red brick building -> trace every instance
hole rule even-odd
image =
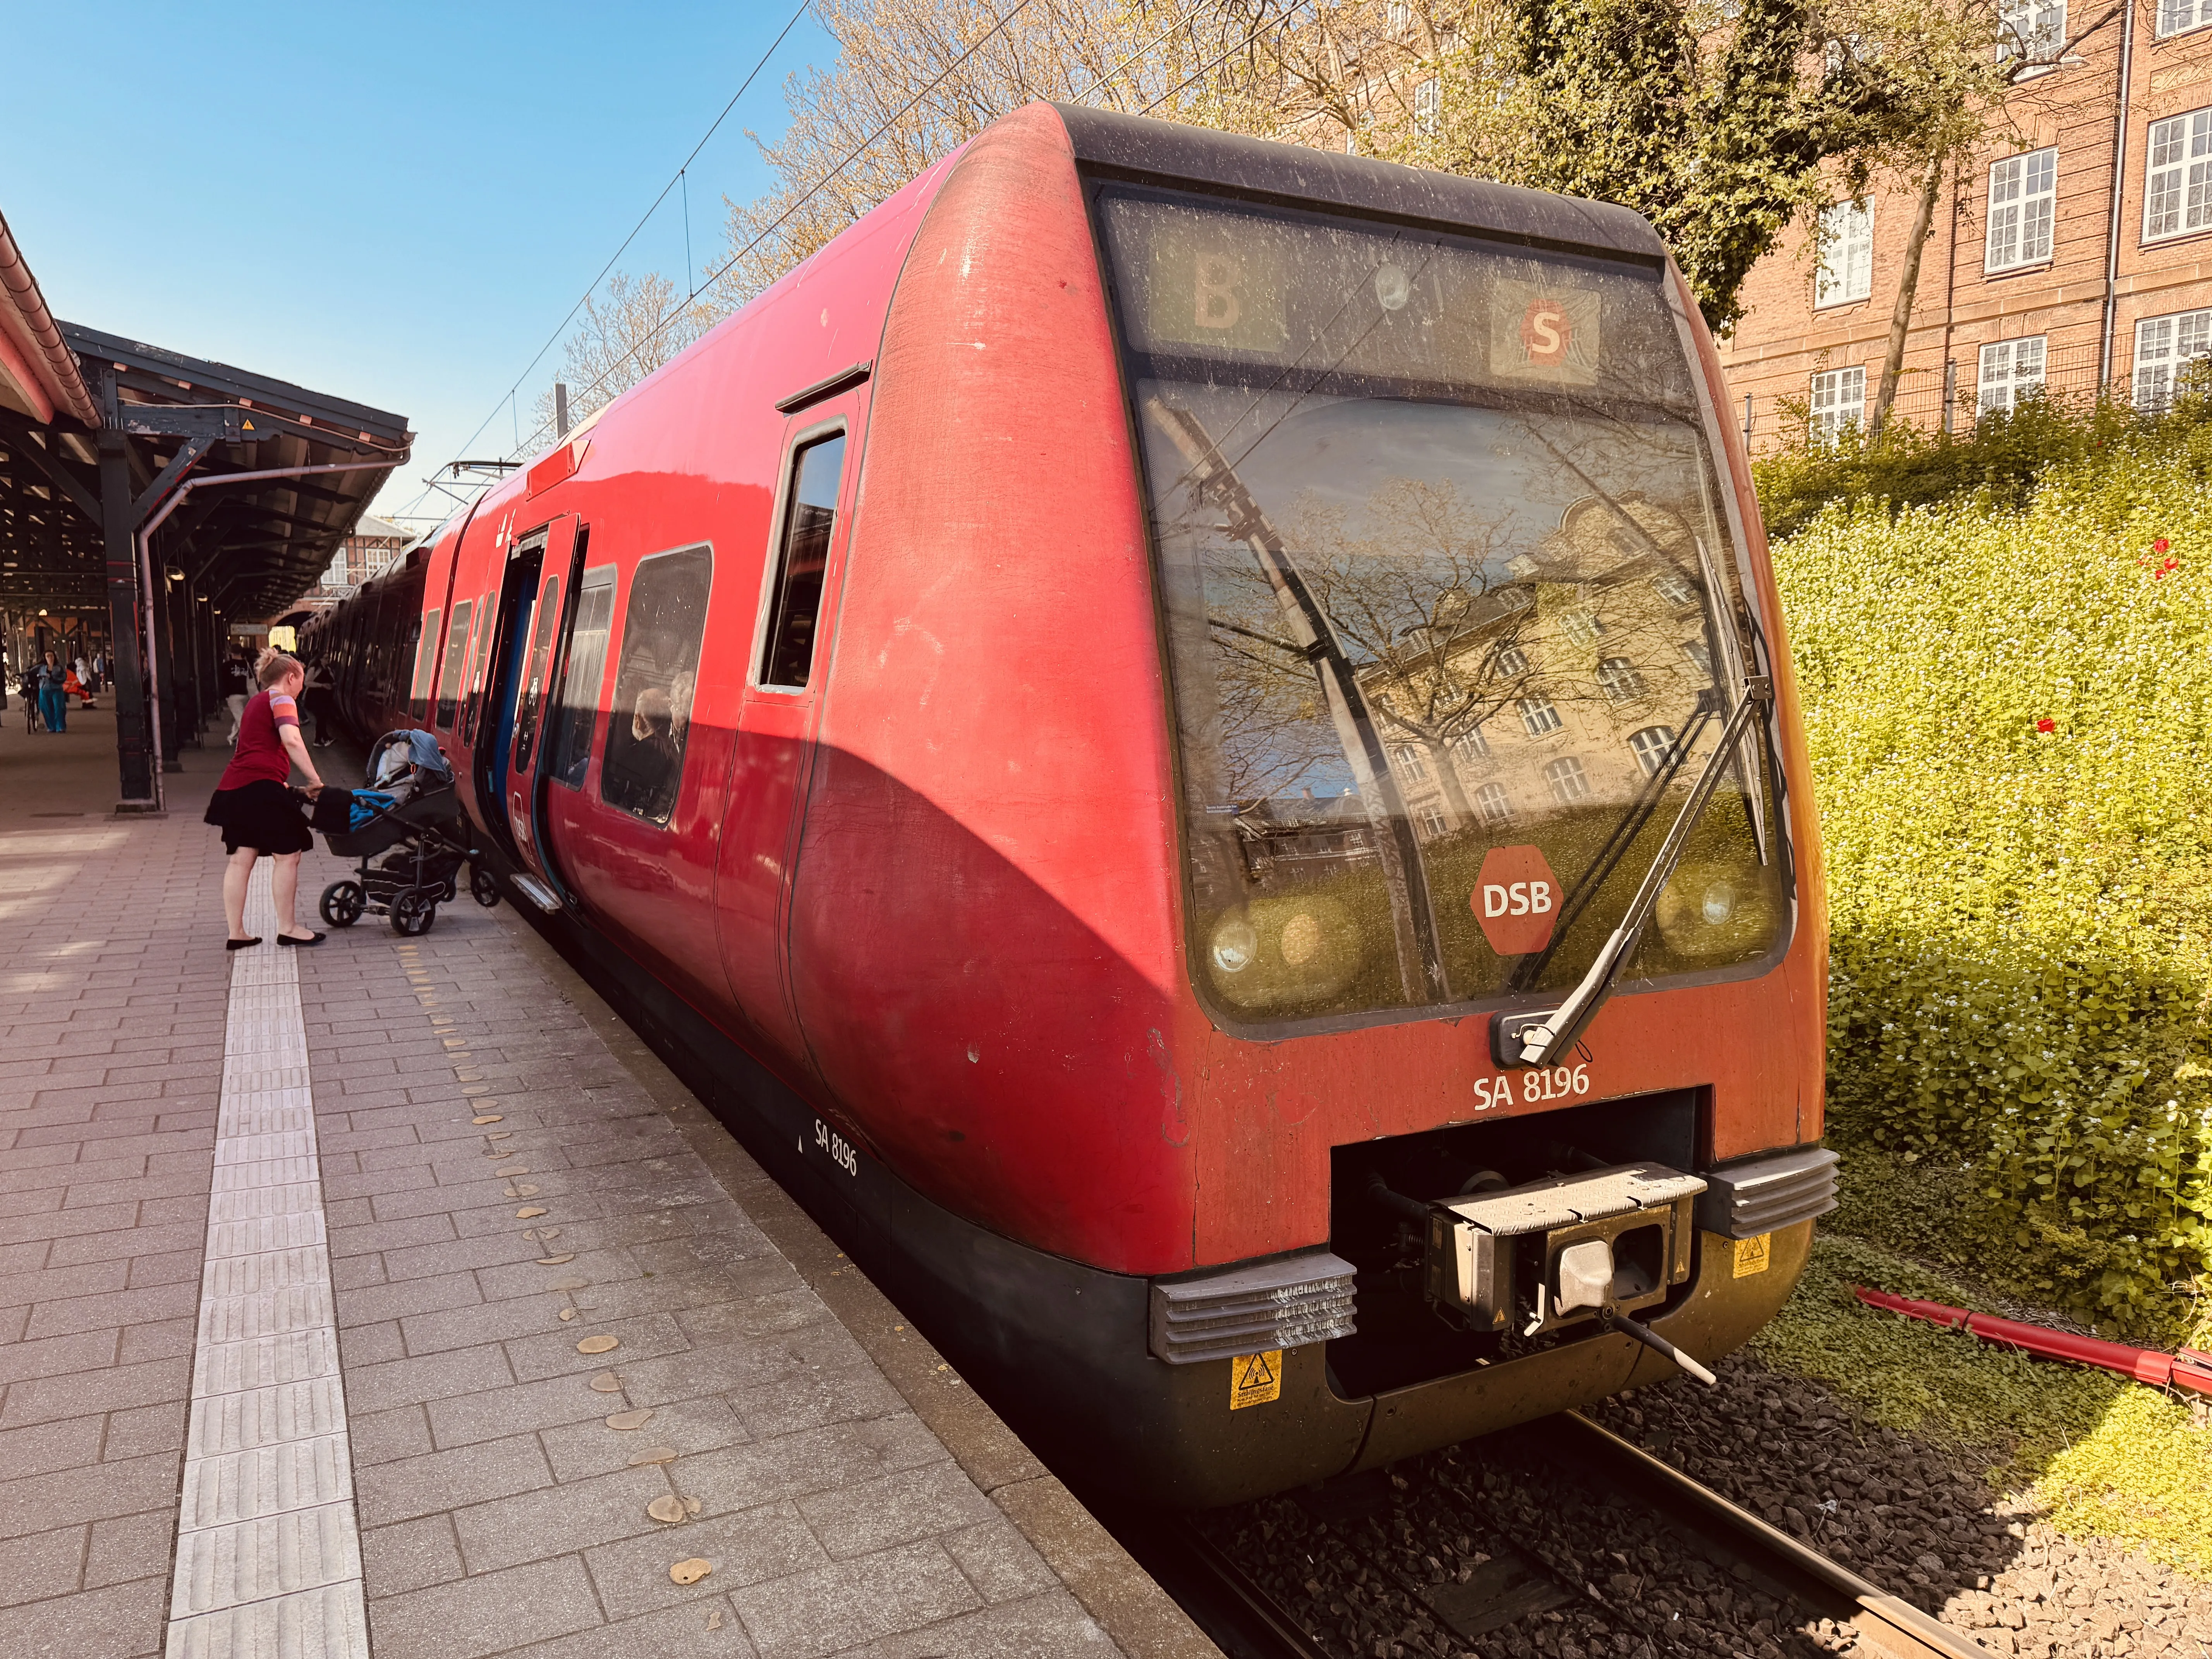
[[[2133,0],[2061,63],[2019,82],[2009,111],[2020,133],[1961,161],[1947,179],[1923,262],[1895,414],[1919,424],[1967,430],[1980,409],[2004,406],[2035,386],[2086,398],[2101,384],[2143,407],[2162,404],[2180,367],[2212,351],[2212,0]],[[1803,230],[1753,269],[1744,289],[1748,312],[1722,349],[1736,404],[1755,450],[1772,447],[1794,424],[1787,404],[1803,404],[1816,428],[1828,429],[1869,414],[1875,406],[1917,187],[1894,180],[1862,204],[1838,201],[1826,211],[1826,236]],[[2069,0],[2040,0],[2017,9],[2024,32],[2055,44],[2100,15],[2087,1]]]

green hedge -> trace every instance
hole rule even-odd
[[[2126,1329],[2170,1328],[2184,1306],[2168,1288],[2212,1264],[2212,429],[2194,408],[2160,423],[2063,417],[2018,504],[1986,487],[1901,510],[1887,501],[1832,501],[1774,549],[1808,717],[1833,925],[1829,1096],[1832,1133],[1969,1172],[1955,1239],[1984,1274]]]

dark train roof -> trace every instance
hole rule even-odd
[[[1077,106],[1054,105],[1070,135],[1077,160],[1090,172],[1136,182],[1179,185],[1302,208],[1340,207],[1372,217],[1466,232],[1534,247],[1595,252],[1663,267],[1668,250],[1647,221],[1628,208],[1329,152]]]

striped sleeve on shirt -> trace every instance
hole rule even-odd
[[[271,693],[270,702],[270,710],[276,722],[280,727],[288,725],[295,727],[300,724],[295,700],[289,696],[279,693]]]

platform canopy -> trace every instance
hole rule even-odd
[[[147,808],[160,802],[160,777],[220,700],[215,670],[230,626],[277,616],[314,584],[392,468],[406,461],[412,435],[404,417],[264,376],[54,319],[3,219],[0,222],[0,602],[19,644],[67,638],[104,650],[112,665],[124,805]]]

